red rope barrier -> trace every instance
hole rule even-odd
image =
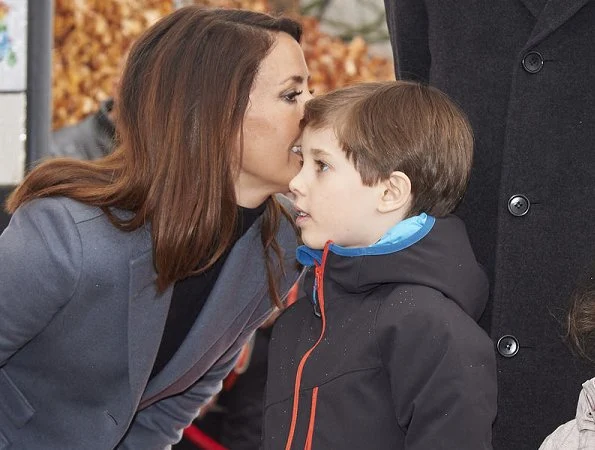
[[[229,450],[217,442],[212,438],[203,432],[198,428],[195,425],[191,424],[184,431],[184,437],[203,450]]]

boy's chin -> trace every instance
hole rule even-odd
[[[303,232],[301,236],[302,240],[306,246],[312,249],[319,250],[323,250],[325,245],[325,242],[321,242],[317,240],[311,239],[309,239],[303,235],[305,234]]]

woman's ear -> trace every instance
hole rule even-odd
[[[405,209],[409,209],[412,199],[411,182],[409,178],[405,173],[398,171],[394,171],[388,178],[380,183],[381,188],[384,188],[378,206],[378,211],[382,213],[387,213],[395,211],[402,211]]]

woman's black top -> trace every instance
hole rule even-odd
[[[201,274],[184,279],[175,283],[170,306],[159,350],[150,376],[151,378],[160,372],[171,359],[186,337],[204,306],[230,252],[230,247],[217,261],[211,268]],[[266,202],[256,208],[250,208],[238,207],[238,224],[232,245],[244,235],[266,208]]]

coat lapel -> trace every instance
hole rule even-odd
[[[537,18],[537,22],[523,50],[524,51],[529,49],[537,44],[567,21],[583,7],[590,0],[548,0],[543,9]],[[526,6],[531,10],[532,0],[523,0]]]
[[[537,19],[543,10],[544,8],[545,3],[547,3],[547,0],[521,0],[521,1],[534,17],[535,18]]]
[[[148,240],[149,248],[139,256],[134,258],[130,262],[130,282],[128,328],[129,379],[134,405],[138,404],[144,390],[159,347],[170,304],[173,287],[169,287],[162,294],[157,294],[155,285],[156,275],[150,243],[150,234],[147,238],[143,231],[144,238]],[[146,248],[146,242],[142,242],[139,248]]]
[[[253,250],[260,248],[260,227],[257,221],[236,244],[232,250],[203,309],[182,345],[164,368],[148,385],[142,400],[149,399],[165,389],[191,369],[214,345],[220,345],[224,350],[233,343],[246,324],[242,323],[233,324],[239,319],[248,320],[253,311],[246,312],[246,308],[256,308],[259,304],[253,300],[266,292],[266,277],[263,252]],[[232,328],[238,333],[228,333]],[[223,343],[222,338],[230,341]]]

